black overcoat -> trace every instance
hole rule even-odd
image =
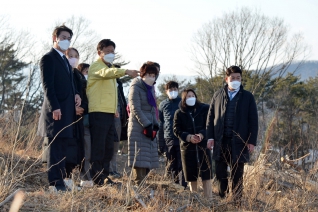
[[[52,138],[56,136],[60,138],[74,138],[74,132],[73,130],[74,126],[68,127],[61,132],[57,135],[58,132],[75,121],[76,117],[75,108],[75,93],[77,93],[74,87],[73,80],[73,76],[72,71],[67,60],[67,63],[69,67],[67,68],[63,59],[60,55],[56,50],[52,48],[51,51],[46,54],[41,58],[40,62],[40,66],[41,80],[44,93],[44,99],[41,111],[38,128],[38,135],[43,137],[47,137]],[[57,109],[60,109],[62,114],[61,120],[53,120],[53,114],[52,112]]]
[[[116,80],[118,84],[118,92],[119,96],[118,100],[120,103],[121,107],[120,116],[122,128],[121,133],[119,140],[121,141],[126,140],[128,139],[127,135],[128,119],[128,114],[126,109],[127,107],[127,102],[124,93],[123,88],[123,84],[120,79],[117,78]]]
[[[201,103],[196,105],[193,113],[192,117],[186,107],[185,109],[180,108],[175,112],[174,116],[173,129],[175,136],[179,138],[180,144],[182,164],[184,175],[186,181],[196,181],[199,175],[198,171],[200,168],[200,175],[203,180],[207,180],[212,178],[211,155],[211,151],[207,149],[206,128],[206,120],[209,106]],[[191,143],[186,141],[187,136],[190,134],[196,134],[200,133],[205,137],[200,143],[196,144]],[[198,153],[200,166],[198,167],[196,152],[196,145],[198,145]],[[194,119],[195,131],[192,120],[193,116]]]
[[[78,115],[76,115],[76,120],[80,120],[74,125],[75,129],[74,131],[76,139],[72,139],[74,140],[68,142],[68,148],[66,158],[67,163],[77,164],[80,165],[83,161],[85,156],[84,147],[84,129],[83,118],[81,119],[82,116]],[[85,78],[80,71],[75,68],[74,70],[73,68],[73,78],[76,91],[78,91],[82,101],[80,107],[81,107],[85,110],[84,111],[83,115],[88,113],[88,100],[86,94],[86,83],[87,83]]]
[[[235,118],[233,130],[233,136],[231,144],[231,158],[235,164],[238,160],[239,163],[244,163],[249,161],[249,152],[246,144],[253,144],[255,147],[256,145],[258,130],[258,116],[257,109],[255,101],[253,94],[243,89],[242,85],[237,94],[238,98],[237,103],[235,109]],[[212,98],[209,110],[207,121],[207,138],[214,138],[213,160],[219,160],[221,155],[221,149],[223,137],[224,125],[224,120],[226,108],[227,103],[229,100],[227,92],[227,86],[216,92]]]

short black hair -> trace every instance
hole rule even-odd
[[[71,29],[67,27],[63,24],[64,25],[58,26],[56,26],[52,34],[54,36],[58,37],[62,31],[65,31],[69,33],[72,38],[73,34],[73,33]],[[54,44],[54,41],[53,42]]]
[[[98,51],[102,51],[103,49],[104,48],[109,46],[113,46],[115,50],[116,47],[115,43],[109,39],[104,39],[102,40],[98,43],[97,48]]]
[[[177,88],[178,90],[179,86],[178,88],[178,83],[174,81],[169,81],[165,86],[165,90],[168,90],[172,88]]]
[[[227,68],[226,72],[226,76],[228,77],[233,73],[240,73],[241,77],[242,75],[242,70],[237,66],[232,66],[228,68]]]
[[[86,63],[80,63],[77,67],[77,68],[82,74],[83,69],[84,71],[85,69],[90,67],[90,65]]]

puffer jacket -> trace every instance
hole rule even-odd
[[[125,69],[116,68],[113,66],[109,67],[103,62],[101,58],[97,58],[99,59],[93,63],[89,68],[88,74],[88,78],[87,91],[86,89],[89,105],[89,112],[95,112],[114,113],[116,112],[118,99],[116,78],[119,78],[125,75]]]
[[[158,122],[156,116],[156,112],[155,108],[148,103],[147,96],[147,89],[143,81],[139,78],[135,78],[132,82],[129,92],[128,102],[130,109],[130,113],[128,125],[128,166],[132,167],[145,168],[151,169],[159,167],[159,162],[156,139],[152,141],[151,138],[146,137],[143,133],[144,128],[152,124],[158,126]]]
[[[159,133],[164,135],[159,135],[159,143],[161,142],[165,142],[160,139],[166,139],[171,143],[166,143],[166,145],[179,145],[179,143],[178,138],[174,135],[173,130],[173,121],[175,112],[179,109],[179,104],[181,100],[181,99],[178,95],[178,97],[174,99],[170,99],[168,98],[162,101],[159,106],[159,111],[160,129]]]

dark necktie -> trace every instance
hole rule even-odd
[[[68,71],[68,73],[70,73],[69,64],[68,66],[68,61],[65,55],[63,55],[63,57],[66,67]]]

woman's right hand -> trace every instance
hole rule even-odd
[[[200,143],[201,141],[200,137],[196,135],[191,135],[190,138],[190,142],[194,144]]]

